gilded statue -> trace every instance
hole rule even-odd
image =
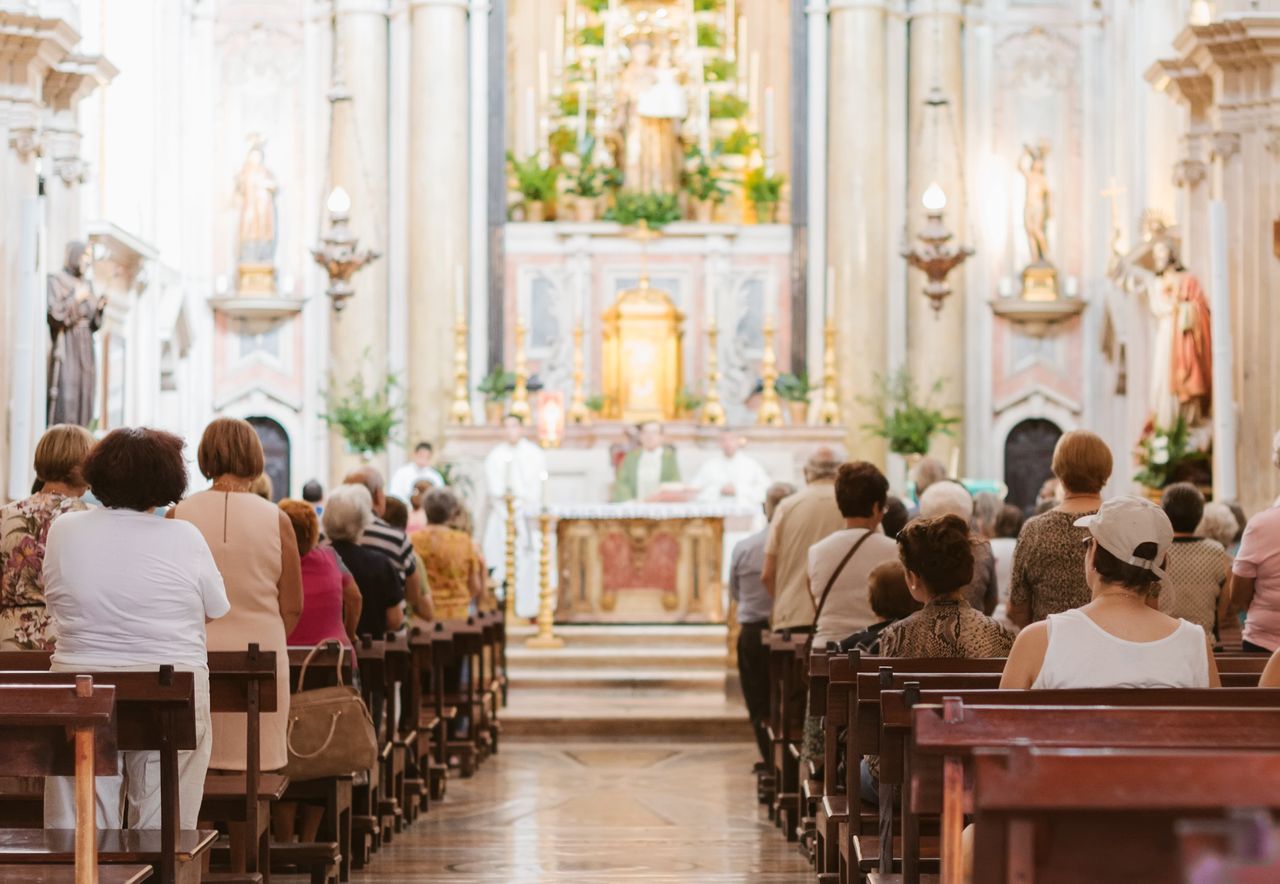
[[[622,138],[620,165],[623,171],[623,186],[629,191],[673,194],[678,192],[682,153],[679,141],[678,126],[688,115],[687,96],[678,81],[679,72],[673,67],[669,48],[664,47],[656,52],[648,38],[639,38],[630,46],[630,59],[621,76],[621,97],[617,124]]]
[[[272,265],[276,248],[277,232],[275,200],[278,186],[275,176],[264,164],[264,139],[253,135],[247,156],[235,179],[235,190],[239,205],[238,236],[238,263],[252,265]]]
[[[1153,424],[1162,429],[1172,429],[1180,416],[1191,429],[1205,422],[1210,417],[1212,382],[1210,313],[1204,292],[1197,278],[1186,270],[1179,260],[1174,243],[1165,235],[1153,241],[1151,252],[1156,274],[1147,287],[1148,308],[1156,321],[1150,395]]]
[[[101,327],[107,299],[96,295],[89,277],[92,254],[84,242],[72,241],[67,244],[63,269],[47,277],[47,319],[52,341],[48,367],[48,424],[70,423],[86,427],[91,426],[94,416],[96,376],[93,335]]]
[[[1041,140],[1037,146],[1025,145],[1018,166],[1025,179],[1026,193],[1024,212],[1024,226],[1032,264],[1049,264],[1048,253],[1047,224],[1051,214],[1051,193],[1045,167],[1049,146],[1047,141]]]

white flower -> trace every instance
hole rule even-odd
[[[1166,465],[1169,461],[1169,454],[1166,448],[1153,448],[1151,463],[1158,465]]]

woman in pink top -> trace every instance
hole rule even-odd
[[[351,648],[354,641],[362,604],[359,590],[349,572],[343,572],[333,548],[318,545],[319,523],[313,507],[304,501],[285,499],[278,506],[288,516],[296,535],[299,548],[303,591],[303,612],[297,624],[288,636],[288,644],[295,646],[310,646],[329,640],[337,640]]]
[[[1280,649],[1280,507],[1274,506],[1248,520],[1232,570],[1231,593],[1233,607],[1247,611],[1242,646],[1244,651],[1266,653]],[[1273,464],[1280,470],[1280,432],[1273,439]]]

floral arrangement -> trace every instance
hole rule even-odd
[[[708,112],[711,119],[732,119],[739,120],[746,116],[748,108],[747,102],[738,96],[731,94],[715,95],[710,98],[708,104]]]
[[[717,141],[714,153],[726,155],[749,155],[755,148],[758,139],[755,134],[749,132],[743,127],[739,127],[726,137]]]
[[[644,221],[651,228],[656,230],[670,223],[680,220],[681,214],[676,194],[647,193],[629,192],[624,191],[617,194],[615,204],[606,212],[605,219],[629,226]]]
[[[484,395],[487,402],[502,402],[515,390],[516,382],[515,374],[499,365],[493,368],[487,376],[483,378],[476,388],[478,392]]]
[[[710,157],[704,155],[698,147],[694,146],[688,151],[686,167],[683,176],[683,188],[688,195],[694,199],[702,201],[709,201],[718,204],[725,200],[729,192],[725,185],[725,178],[719,174],[715,165],[716,154],[713,152]]]
[[[1139,470],[1134,476],[1134,480],[1145,487],[1152,489],[1161,489],[1172,483],[1180,481],[1194,481],[1203,483],[1209,476],[1210,457],[1208,452],[1195,449],[1191,444],[1189,428],[1185,420],[1180,415],[1173,427],[1163,428],[1152,424],[1139,442],[1135,455]]]

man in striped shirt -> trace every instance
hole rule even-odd
[[[385,555],[391,560],[404,584],[405,596],[417,611],[431,611],[425,575],[419,571],[413,547],[406,534],[384,520],[387,499],[382,475],[376,468],[366,466],[350,473],[344,479],[344,484],[361,484],[369,490],[373,500],[374,520],[364,531],[360,542],[362,546]]]

